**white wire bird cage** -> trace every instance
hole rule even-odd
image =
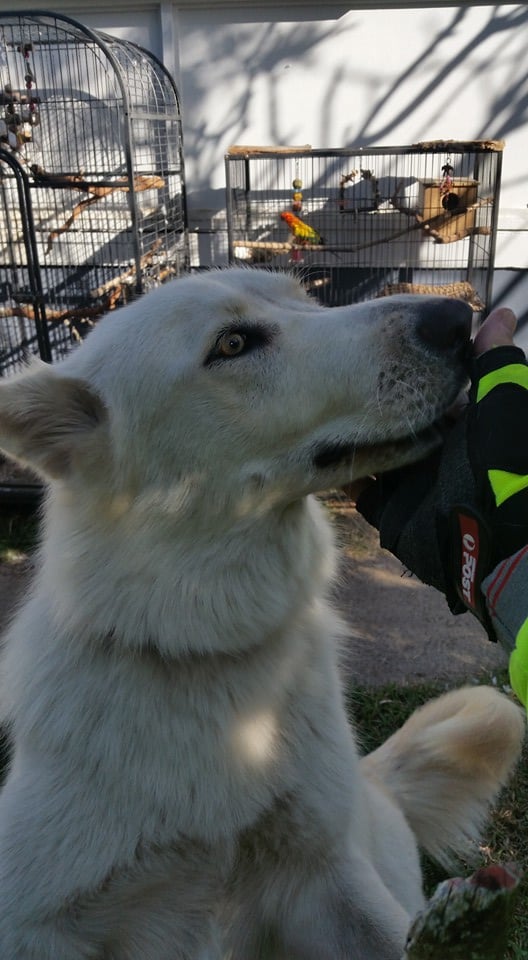
[[[170,75],[154,55],[135,44],[90,29],[67,16],[41,11],[0,13],[0,376],[18,368],[32,352],[50,361],[65,353],[96,321],[99,316],[169,278],[187,271],[189,262],[181,120],[178,91]]]
[[[309,147],[297,148],[232,147],[226,158],[228,236],[230,261],[279,266],[302,273],[306,283],[324,304],[337,305],[399,292],[444,294],[466,299],[479,314],[487,310],[490,303],[503,144],[499,141],[435,141],[407,146],[315,150]]]

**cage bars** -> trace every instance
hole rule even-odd
[[[0,375],[15,368],[32,352],[46,353],[39,325],[42,314],[49,342],[49,360],[61,355],[92,326],[99,316],[148,289],[189,269],[189,259],[184,168],[179,97],[174,82],[157,58],[136,44],[91,30],[69,17],[43,11],[0,13],[0,283],[3,303],[0,309]]]
[[[490,302],[503,143],[496,141],[435,141],[408,146],[376,147],[362,149],[314,150],[308,147],[292,148],[232,147],[226,157],[228,240],[231,261],[274,265],[301,272],[323,302],[331,304],[345,303],[400,291],[449,293],[470,299],[475,310],[482,313]],[[291,221],[291,214],[313,229],[310,237]]]

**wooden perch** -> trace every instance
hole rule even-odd
[[[61,175],[49,174],[38,165],[33,163],[30,168],[36,183],[55,189],[70,189],[77,190],[88,195],[86,199],[81,201],[74,207],[70,216],[61,227],[57,228],[49,233],[46,254],[51,251],[54,239],[70,229],[74,222],[87,208],[98,200],[115,192],[130,192],[130,181],[125,178],[117,179],[108,184],[87,181],[80,174],[72,175]],[[151,189],[161,189],[165,184],[164,179],[156,175],[149,176],[143,175],[137,175],[133,180],[134,192],[141,192]]]
[[[36,183],[56,189],[72,188],[99,198],[105,196],[115,191],[128,192],[130,185],[128,178],[117,179],[105,184],[85,180],[81,174],[70,175],[54,174],[48,173],[37,164],[32,164],[30,168]],[[164,179],[156,175],[149,176],[145,175],[137,175],[133,181],[135,190],[139,192],[151,189],[161,189],[165,184]]]
[[[410,218],[414,218],[416,227],[422,230],[437,243],[450,243],[474,235],[491,235],[491,229],[486,226],[466,228],[459,232],[454,232],[447,235],[440,232],[442,227],[446,226],[454,216],[458,218],[467,213],[485,206],[491,206],[494,202],[493,197],[486,197],[456,209],[455,214],[448,211],[425,218],[418,211],[399,206],[394,196],[392,202],[396,209]]]
[[[77,326],[84,323],[91,327],[98,318],[111,309],[112,309],[110,296],[106,301],[96,305],[73,308],[55,309],[46,308],[46,322],[61,322],[70,327],[74,338],[80,341],[82,337]],[[12,306],[0,306],[0,318],[15,317],[23,318],[34,322],[36,318],[34,307],[29,304],[17,304]]]
[[[90,326],[94,326],[94,321],[115,308],[119,300],[127,298],[127,294],[137,275],[136,266],[134,265],[125,272],[111,279],[90,292],[90,297],[101,302],[72,308],[57,309],[45,308],[45,317],[48,322],[62,322],[70,327],[73,335],[78,340],[83,339],[77,325],[86,324]],[[19,317],[32,321],[36,319],[34,307],[30,304],[0,305],[0,319],[10,317]],[[162,244],[161,238],[157,238],[149,250],[140,258],[140,267],[143,268],[149,264]],[[168,278],[172,271],[171,266],[165,266],[159,273],[158,277],[159,283]]]
[[[274,254],[285,254],[290,252],[296,246],[290,241],[260,241],[238,240],[233,243],[236,256],[236,248],[246,248],[249,250],[264,250]],[[318,245],[311,245],[311,249],[321,250],[325,248]]]
[[[46,318],[51,321],[60,321],[74,317],[97,317],[102,308],[99,305],[90,307],[68,308],[61,310],[54,310],[47,308],[46,313]],[[14,305],[0,306],[0,318],[15,317],[24,318],[33,321],[37,318],[33,306],[29,304],[16,304]]]
[[[90,291],[90,298],[95,299],[105,296],[109,291],[126,286],[130,286],[136,279],[136,264],[117,276],[105,282],[97,288]],[[149,264],[162,244],[161,238],[157,238],[150,248],[140,259],[140,268],[143,268]],[[164,272],[167,277],[168,268]]]
[[[452,218],[449,212],[438,214],[426,219],[414,210],[396,208],[415,222],[395,232],[358,244],[331,244],[327,245],[319,244],[300,244],[290,241],[255,241],[243,239],[233,241],[233,248],[247,248],[248,250],[267,251],[275,255],[289,253],[293,250],[304,250],[308,249],[314,252],[347,253],[354,253],[380,245],[392,242],[418,230],[422,231],[438,243],[448,243],[474,234],[489,235],[492,231],[487,227],[475,227],[460,234],[453,234],[449,236],[441,236],[437,230]],[[493,198],[484,198],[457,211],[458,215],[477,208],[493,204]]]
[[[507,946],[512,914],[521,873],[516,865],[510,864],[506,866],[492,865],[480,869],[468,879],[451,879],[440,884],[426,906],[413,923],[402,960],[503,960]]]
[[[424,228],[424,231],[432,237],[435,243],[439,243],[443,244],[458,241],[467,237],[480,235],[487,236],[491,234],[491,228],[484,226],[478,226],[465,229],[459,232],[455,232],[445,236],[440,234],[432,228]]]

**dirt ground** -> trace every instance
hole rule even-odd
[[[341,571],[335,593],[336,603],[350,624],[350,642],[345,652],[347,669],[359,685],[372,686],[389,683],[409,684],[432,680],[457,682],[484,674],[491,675],[506,664],[506,657],[500,648],[488,641],[483,630],[471,615],[452,616],[443,597],[432,588],[424,586],[416,578],[405,575],[400,562],[379,547],[376,534],[347,502],[330,502],[329,508],[338,530],[343,549]],[[22,554],[16,554],[0,564],[0,629],[5,625],[17,602],[24,597],[32,572],[31,561]]]
[[[405,571],[400,561],[380,548],[376,532],[346,503],[332,503],[332,512],[337,524],[343,550],[341,573],[335,594],[337,604],[350,625],[351,635],[346,660],[350,672],[361,685],[372,686],[388,683],[409,684],[433,680],[452,682],[470,680],[483,675],[492,676],[507,665],[507,657],[501,647],[489,641],[483,628],[470,613],[454,617],[451,613],[443,596],[433,588],[425,585]]]

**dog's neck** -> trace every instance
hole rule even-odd
[[[170,659],[193,653],[211,653],[219,650],[235,654],[267,641],[301,617],[315,596],[323,597],[334,571],[333,534],[320,506],[311,496],[221,533],[192,535],[187,527],[135,531],[129,515],[126,525],[114,527],[114,536],[92,524],[79,531],[78,514],[74,526],[69,526],[63,503],[58,511],[51,502],[40,587],[49,591],[51,583],[61,583],[61,591],[54,599],[55,616],[63,630],[93,643],[93,637],[119,637],[119,643],[137,651],[145,646]],[[83,594],[90,597],[87,620],[79,619],[88,606],[78,600]],[[306,591],[305,584],[310,583],[310,596]]]

